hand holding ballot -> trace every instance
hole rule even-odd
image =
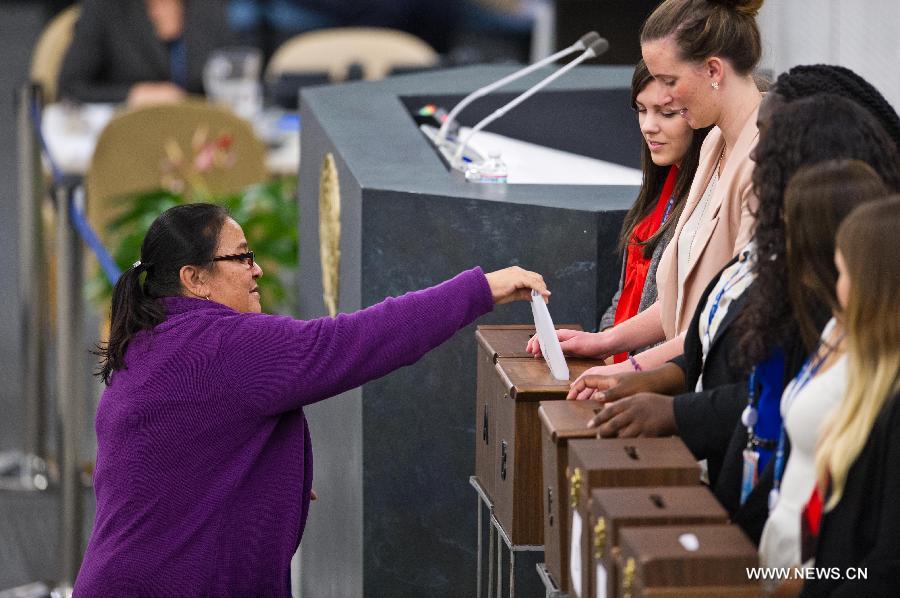
[[[528,302],[531,298],[531,291],[535,290],[543,296],[546,302],[551,293],[547,288],[542,276],[537,273],[525,270],[517,266],[507,268],[489,273],[485,275],[491,290],[494,304],[503,304],[520,300]]]

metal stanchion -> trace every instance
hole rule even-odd
[[[482,558],[484,553],[482,541],[484,520],[482,509],[487,509],[489,516],[489,520],[493,520],[493,503],[484,491],[477,476],[470,476],[469,480],[470,484],[476,491],[478,512],[477,519],[478,534],[477,553],[477,571],[476,594],[477,598],[482,598],[483,594],[482,578],[483,570]],[[488,575],[486,591],[487,596],[493,596],[494,580],[494,549],[498,541],[494,527],[490,523],[488,538]]]
[[[495,572],[494,569],[494,553],[495,549],[499,551],[499,547],[497,547],[497,536],[495,528],[490,524],[489,535],[489,544],[488,567],[488,574],[487,595],[490,596],[494,587]]]
[[[502,589],[502,550],[500,550],[499,540],[498,542],[497,551],[497,575],[496,598],[502,598],[503,594]],[[498,526],[493,524],[496,519],[492,516],[492,525],[496,530]],[[500,532],[499,528],[497,531],[499,537]]]
[[[509,554],[509,596],[511,597],[515,596],[515,551],[510,549]]]
[[[483,544],[482,540],[483,528],[483,510],[480,497],[476,496],[477,510],[477,546],[476,557],[477,561],[476,566],[476,597],[481,598],[482,594],[482,564]]]
[[[498,538],[497,547],[498,580],[496,597],[500,598],[503,596],[501,578],[502,580],[502,553],[501,546],[505,544],[509,553],[509,590],[508,594],[509,598],[514,598],[515,594],[515,553],[520,552],[543,552],[545,546],[541,545],[519,545],[512,543],[506,532],[496,518],[492,513],[491,520],[491,525],[495,528]]]
[[[83,305],[82,292],[82,261],[81,246],[72,222],[72,205],[75,185],[62,184],[56,190],[57,212],[57,393],[60,448],[61,518],[61,555],[60,584],[63,588],[72,586],[80,567],[82,542],[82,496],[79,462],[80,450],[79,438],[83,427],[84,389],[85,383],[79,357],[85,349],[81,346]]]
[[[19,96],[18,114],[19,224],[19,307],[21,314],[23,356],[22,393],[25,405],[25,423],[24,452],[26,456],[45,458],[46,433],[44,400],[46,396],[45,375],[45,333],[48,323],[46,309],[47,283],[43,243],[41,208],[44,198],[39,145],[36,141],[32,125],[31,114],[32,106],[40,101],[40,87],[29,84],[22,87]]]
[[[540,578],[545,587],[545,598],[567,598],[568,594],[561,591],[547,568],[545,563],[538,563],[536,566],[537,571]]]

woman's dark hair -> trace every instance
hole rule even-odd
[[[900,188],[900,157],[893,141],[878,122],[868,111],[849,99],[831,94],[818,94],[780,107],[773,114],[753,154],[756,165],[753,174],[753,183],[759,202],[756,218],[755,238],[758,258],[754,265],[756,279],[736,325],[739,343],[735,364],[748,369],[768,356],[769,351],[800,332],[789,301],[783,197],[788,181],[801,167],[835,159],[858,159],[870,165],[892,191]],[[807,304],[807,312],[817,326],[821,326],[831,313],[826,301],[810,300]]]
[[[671,166],[658,166],[653,162],[647,142],[642,139],[641,148],[642,184],[637,198],[625,217],[619,239],[619,250],[623,255],[630,240],[633,229],[642,220],[654,211]],[[673,192],[675,201],[668,218],[652,236],[643,243],[645,257],[649,259],[660,242],[676,225],[682,211],[698,166],[701,146],[711,127],[693,130],[692,141],[681,162]],[[637,112],[637,96],[653,79],[643,60],[636,65],[632,80],[631,91],[631,107]]]
[[[812,353],[818,342],[820,330],[807,311],[807,305],[823,302],[832,313],[840,311],[835,289],[838,275],[834,262],[835,244],[838,229],[843,221],[856,207],[887,195],[888,190],[881,178],[868,164],[858,160],[830,160],[800,169],[789,181],[784,194],[784,217],[786,233],[788,284],[792,309],[808,349]]]
[[[169,208],[151,224],[142,244],[139,263],[125,271],[115,285],[113,292],[109,341],[97,351],[101,359],[100,378],[108,385],[113,372],[125,368],[124,356],[130,341],[141,330],[151,330],[166,318],[164,307],[157,299],[183,294],[183,289],[180,280],[180,269],[188,264],[207,268],[215,254],[221,229],[229,215],[225,207],[209,204],[195,203]],[[146,273],[145,277],[141,283],[141,276]]]
[[[711,56],[719,56],[727,59],[739,75],[749,75],[759,62],[761,55],[761,37],[755,18],[764,0],[666,0],[654,10],[642,26],[640,37],[641,44],[673,36],[680,52],[680,59],[689,62],[700,62]]]
[[[898,148],[900,148],[900,119],[892,106],[874,86],[850,69],[841,66],[818,64],[795,66],[778,77],[773,91],[789,102],[818,93],[830,93],[851,99],[865,108],[876,117],[886,131],[893,139]]]

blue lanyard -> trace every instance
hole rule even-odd
[[[833,345],[827,345],[827,350],[813,363],[814,354],[808,358],[795,379],[795,383],[790,390],[788,405],[792,404],[797,395],[815,376],[824,363],[840,343],[842,337]],[[782,418],[778,443],[775,456],[773,487],[769,494],[768,502],[769,510],[772,510],[780,495],[780,487],[784,472],[785,462],[785,450],[786,436],[784,418]]]
[[[724,294],[739,283],[751,271],[745,267],[750,261],[749,256],[741,260],[741,267],[732,274],[716,295],[711,306],[708,318],[706,333],[707,347],[712,344],[711,333],[712,323],[716,314]]]

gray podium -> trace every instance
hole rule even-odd
[[[515,264],[541,272],[554,293],[550,307],[555,321],[575,322],[593,330],[615,289],[621,267],[614,250],[623,215],[636,196],[636,186],[509,185],[504,188],[468,183],[447,168],[412,120],[411,110],[430,102],[449,107],[470,91],[510,73],[513,66],[462,68],[331,87],[304,89],[301,96],[300,239],[300,307],[304,319],[326,315],[320,251],[320,178],[328,153],[333,156],[339,188],[341,222],[338,311],[352,312],[387,297],[432,285],[478,264],[487,271]],[[473,325],[411,367],[306,409],[314,449],[315,475],[313,486],[320,498],[312,506],[301,548],[302,597],[455,597],[475,595],[476,547],[476,503],[468,479],[474,471],[475,413],[475,345]],[[629,103],[630,67],[580,67],[488,128],[493,132],[638,168],[641,138]],[[531,76],[502,94],[482,98],[463,113],[462,123],[470,126],[540,78]],[[525,303],[499,307],[480,323],[529,323],[530,307]],[[542,588],[532,565],[533,585]],[[529,595],[521,584],[517,594]]]

